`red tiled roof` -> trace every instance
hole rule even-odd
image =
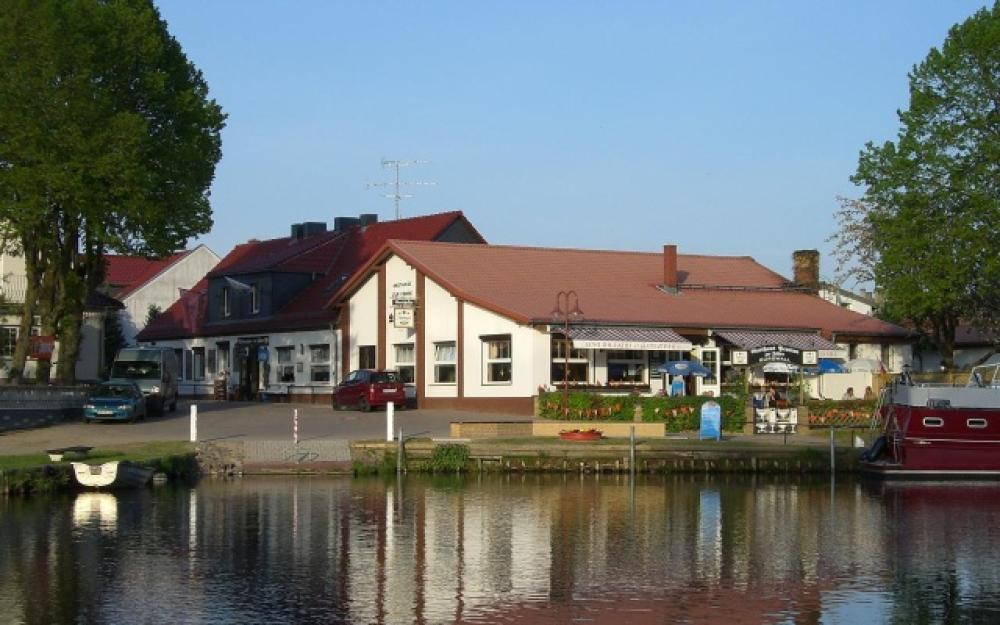
[[[461,298],[524,323],[550,321],[558,292],[572,289],[577,293],[585,322],[658,325],[685,328],[740,328],[805,329],[860,336],[906,337],[909,333],[903,328],[839,307],[807,293],[788,289],[788,281],[748,257],[677,255],[680,292],[666,293],[659,287],[663,282],[663,255],[650,253],[475,245],[404,241],[391,241],[383,254],[393,251]],[[349,292],[366,274],[361,271],[341,292]]]
[[[172,306],[153,324],[146,327],[137,338],[141,340],[165,340],[195,336],[261,333],[326,327],[335,315],[325,306],[335,291],[391,239],[429,240],[439,237],[458,220],[481,241],[486,242],[459,210],[353,227],[343,231],[320,233],[297,241],[289,237],[238,245],[208,274],[207,278],[264,271],[281,271],[321,275],[272,316],[260,319],[248,319],[212,324],[206,324],[207,307],[203,307],[194,326],[186,325],[181,301]]]
[[[119,299],[123,298],[137,289],[182,258],[191,252],[186,250],[161,259],[154,259],[137,256],[115,255],[105,255],[106,270],[105,281],[112,289],[114,296]]]

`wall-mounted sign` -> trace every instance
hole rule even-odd
[[[816,351],[808,351],[802,351],[802,365],[811,365],[816,366],[818,359],[818,355]]]
[[[393,317],[393,325],[397,328],[414,328],[414,311],[412,307],[399,307],[394,308]]]
[[[770,363],[777,362],[791,364],[802,364],[802,351],[796,348],[780,345],[768,345],[754,348],[749,351],[749,360],[751,364],[762,363]]]
[[[618,350],[674,351],[682,351],[689,349],[689,344],[685,343],[655,342],[631,341],[599,340],[578,339],[574,337],[571,341],[573,349],[595,349]]]
[[[257,345],[257,358],[259,362],[268,362],[269,358],[269,353],[267,345]]]
[[[731,361],[732,365],[748,365],[748,352],[744,350],[735,350],[731,352]]]
[[[401,281],[392,284],[391,298],[392,304],[394,308],[415,308],[416,300],[414,293],[413,285],[411,281]]]
[[[30,353],[30,357],[36,360],[45,361],[51,361],[54,350],[55,340],[55,336],[38,335],[30,337],[29,347]]]

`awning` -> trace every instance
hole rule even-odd
[[[640,350],[653,351],[689,351],[692,347],[691,343],[669,328],[657,328],[622,326],[570,326],[568,332],[574,348],[581,349]]]
[[[742,349],[749,350],[771,346],[779,346],[791,348],[800,351],[816,351],[819,358],[842,358],[847,356],[847,350],[815,333],[811,333],[751,331],[715,331],[714,335],[720,337]]]

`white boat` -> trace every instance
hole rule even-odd
[[[80,462],[73,462],[74,473],[79,485],[90,488],[126,488],[143,486],[148,482],[155,470],[125,461],[112,461],[98,465],[92,465]]]

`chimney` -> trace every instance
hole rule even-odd
[[[291,239],[297,240],[301,239],[304,235],[305,229],[303,224],[291,224]]]
[[[677,245],[663,245],[664,268],[663,285],[666,290],[676,291],[678,287],[677,256]]]
[[[308,237],[316,234],[320,234],[326,232],[327,226],[325,222],[305,222],[301,224],[303,229],[303,236]]]
[[[378,222],[378,214],[359,214],[359,221],[361,226],[364,227]]]
[[[350,217],[335,217],[334,222],[334,232],[341,232],[353,226],[359,225],[359,221],[358,218]]]
[[[793,281],[796,286],[807,290],[814,294],[818,293],[820,284],[819,279],[819,259],[820,255],[818,250],[797,250],[793,252]]]

